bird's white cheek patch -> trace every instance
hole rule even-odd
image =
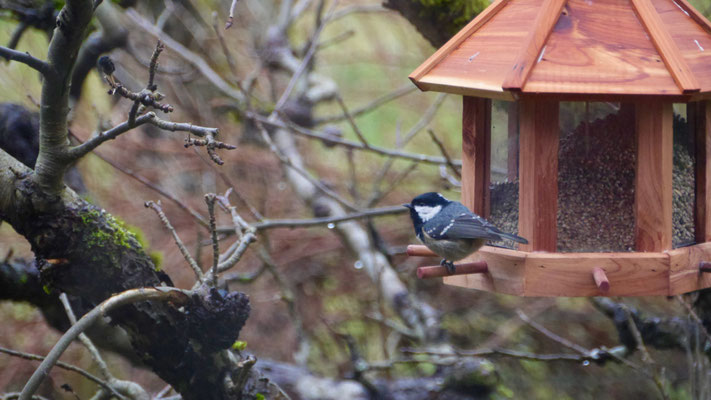
[[[425,222],[431,219],[442,209],[442,205],[438,205],[434,207],[426,206],[414,206],[415,210],[423,222]]]

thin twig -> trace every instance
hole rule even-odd
[[[403,214],[407,212],[407,209],[401,206],[388,206],[361,211],[348,214],[342,216],[314,218],[308,219],[268,219],[261,222],[253,223],[251,226],[258,231],[279,228],[290,228],[316,226],[334,224],[341,222],[358,219],[362,219],[380,216]],[[234,228],[230,227],[219,227],[218,232],[222,234],[228,234],[233,233]]]
[[[105,389],[111,391],[112,389],[108,383],[94,375],[76,366],[60,361],[56,362],[57,367],[77,373],[91,381],[96,383]],[[2,347],[0,347],[0,353],[2,353],[32,361],[43,361],[46,357],[30,353],[23,352]]]
[[[217,270],[219,262],[220,253],[215,220],[215,213],[214,209],[216,198],[215,194],[210,193],[205,195],[205,201],[208,207],[209,223],[213,253],[213,262],[211,270],[211,274],[212,280],[211,282],[213,286],[217,286]]]
[[[516,311],[520,319],[527,323],[530,326],[550,339],[581,354],[587,354],[589,351],[583,347],[572,342],[550,331],[546,328],[531,319],[521,310]]]
[[[321,183],[302,168],[298,166],[277,147],[262,124],[260,120],[255,120],[257,127],[259,130],[263,139],[267,144],[271,150],[283,164],[291,168],[306,179],[323,193],[349,209],[357,212],[359,208],[332,190]]]
[[[169,221],[163,211],[160,205],[160,201],[156,203],[152,201],[146,201],[145,207],[153,209],[157,214],[164,225],[170,232],[173,237],[176,244],[184,258],[194,272],[198,281],[200,282],[204,282],[204,278],[203,273],[196,262],[192,257],[186,247]]]
[[[103,318],[108,313],[119,307],[141,301],[154,300],[159,300],[163,301],[167,300],[181,298],[175,296],[186,296],[186,291],[174,288],[161,287],[159,288],[147,288],[131,289],[115,295],[104,301],[87,313],[75,324],[66,331],[58,341],[30,378],[23,389],[19,398],[21,400],[29,400],[56,363],[61,355],[66,349],[77,337],[81,333],[96,322],[99,318]]]
[[[367,151],[386,156],[439,165],[446,164],[447,160],[442,157],[432,156],[395,150],[372,145],[367,148],[361,143],[328,135],[321,132],[301,127],[288,121],[278,120],[271,120],[258,114],[251,112],[246,112],[244,115],[254,121],[275,127],[288,130],[293,133],[313,139],[317,139],[326,143]],[[453,160],[453,164],[457,166],[461,166],[461,161]]]
[[[447,161],[447,165],[460,181],[461,179],[461,173],[458,168],[456,168],[443,143],[441,142],[432,129],[426,129],[431,138],[435,143],[439,149],[442,155],[445,159]]]
[[[230,28],[233,24],[234,17],[234,13],[238,0],[232,0],[232,2],[229,11],[229,16],[224,28],[226,30]]]
[[[164,46],[159,39],[150,60],[149,69],[149,77],[146,89],[152,91],[156,91],[156,86],[154,82],[155,74],[157,70],[158,64],[158,58],[160,54],[164,49]]]
[[[401,87],[376,99],[369,103],[361,107],[351,111],[350,115],[354,118],[371,111],[391,101],[410,93],[411,93],[418,89],[413,85],[408,83],[408,84]],[[326,123],[332,123],[342,121],[348,117],[344,114],[339,114],[335,115],[327,116],[315,119],[315,124],[318,125]],[[321,42],[321,46],[325,45]]]
[[[340,95],[336,95],[336,100],[343,112],[346,118],[354,132],[360,141],[366,149],[370,147],[365,137],[361,131],[358,127],[354,119],[350,113],[345,103]]]
[[[0,57],[4,58],[8,60],[16,61],[27,65],[32,68],[40,72],[41,74],[46,76],[52,72],[51,66],[46,62],[42,60],[36,58],[32,56],[27,52],[23,52],[12,49],[4,46],[0,46]]]

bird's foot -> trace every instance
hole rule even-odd
[[[440,265],[444,266],[447,270],[450,275],[455,273],[456,269],[456,267],[452,261],[447,261],[446,259],[442,259],[440,263]]]

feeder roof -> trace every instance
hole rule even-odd
[[[537,94],[573,99],[592,99],[596,97],[620,99],[630,96],[666,96],[680,101],[698,100],[711,92],[711,24],[685,0],[496,0],[411,74],[410,78],[420,89],[510,100],[522,96]]]

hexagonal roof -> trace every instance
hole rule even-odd
[[[410,79],[421,89],[492,98],[511,99],[528,95],[549,95],[567,99],[618,99],[643,96],[666,96],[680,102],[705,98],[711,91],[711,24],[685,0],[496,0],[410,75]]]

